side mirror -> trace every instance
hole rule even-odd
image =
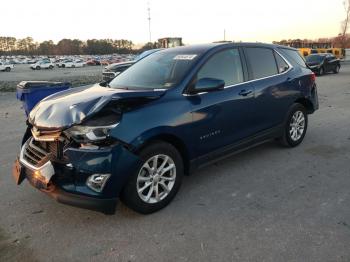
[[[201,78],[196,82],[194,86],[191,90],[190,93],[194,94],[196,93],[207,92],[216,91],[224,89],[225,83],[224,81],[219,79],[213,78]]]

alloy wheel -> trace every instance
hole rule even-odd
[[[138,195],[144,202],[152,204],[157,203],[161,201],[167,197],[171,191],[175,183],[176,177],[176,167],[174,162],[172,158],[166,155],[162,154],[158,154],[150,158],[144,163],[139,172],[136,183]]]
[[[303,135],[305,128],[305,117],[303,112],[301,111],[296,111],[293,115],[291,119],[290,124],[289,132],[290,136],[293,141],[298,141]]]

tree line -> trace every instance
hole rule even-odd
[[[102,54],[121,53],[119,54],[128,53],[132,53],[133,43],[132,41],[123,39],[118,40],[108,39],[91,39],[84,41],[77,39],[62,39],[56,44],[51,40],[40,42],[36,42],[32,37],[28,37],[21,39],[17,39],[14,37],[0,37],[0,55],[70,55],[97,54],[104,55]]]

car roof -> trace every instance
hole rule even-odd
[[[278,45],[274,44],[261,43],[243,42],[237,42],[233,43],[218,43],[200,44],[170,48],[159,51],[160,52],[172,52],[188,54],[192,53],[198,54],[202,54],[207,52],[213,49],[220,49],[226,47],[258,47],[277,48],[281,48],[293,50],[297,51],[297,49],[291,47]]]

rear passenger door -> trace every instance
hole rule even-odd
[[[270,129],[277,126],[283,122],[286,113],[291,103],[293,95],[291,85],[292,87],[295,83],[294,79],[288,75],[288,71],[291,69],[291,65],[274,50],[272,48],[258,47],[245,47],[244,50],[248,65],[251,84],[255,86],[255,113],[254,130],[258,132]]]

